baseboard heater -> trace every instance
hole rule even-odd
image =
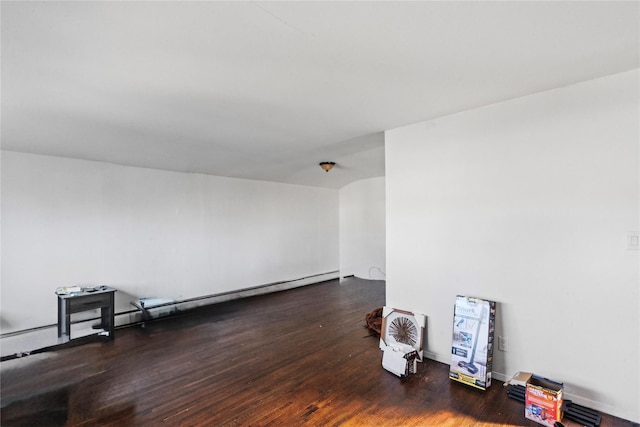
[[[148,309],[165,308],[175,307],[177,309],[187,310],[208,305],[240,298],[280,291],[336,279],[340,277],[337,270],[284,281],[280,281],[203,296],[180,300],[172,300],[164,303],[145,307]],[[57,324],[51,324],[0,334],[0,339],[5,338],[13,337],[50,328],[56,328]],[[138,323],[139,321],[130,321],[128,318],[125,322],[122,316],[140,313],[140,309],[134,309],[115,313],[116,327],[123,327]],[[71,324],[90,322],[100,320],[100,317],[92,317],[79,320],[72,320]]]
[[[563,400],[563,417],[574,421],[586,427],[596,427],[600,426],[602,415],[597,411],[590,408],[573,403],[571,400]],[[523,403],[525,402],[526,387],[519,385],[507,385],[507,393],[508,397]]]
[[[146,321],[163,318],[185,311],[218,303],[253,296],[274,292],[282,291],[312,284],[315,284],[339,278],[339,270],[317,274],[291,280],[279,281],[256,286],[239,289],[203,296],[179,300],[171,300],[155,298],[141,298],[135,301],[131,301],[131,305],[136,309],[118,313],[117,312],[115,317],[139,313],[141,317],[140,321],[116,322],[117,327],[128,326],[134,324],[140,324],[144,325]],[[151,312],[152,310],[161,312],[154,317]]]

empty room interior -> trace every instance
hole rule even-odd
[[[564,399],[602,413],[602,426],[637,426],[640,420],[640,1],[417,1],[413,2],[1,1],[0,334],[3,425],[117,425],[541,425],[525,416],[525,405],[508,397],[502,385],[520,371],[562,382]],[[461,296],[495,302],[491,342],[483,348],[475,335],[470,367],[477,350],[490,356],[485,371],[494,382],[485,392],[450,378],[456,300]],[[424,317],[418,371],[399,378],[383,366],[382,344],[365,322],[366,314],[383,307]],[[86,311],[74,302],[87,297]],[[564,418],[565,426],[586,425]]]

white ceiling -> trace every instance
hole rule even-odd
[[[358,179],[384,175],[384,130],[639,67],[639,2],[588,1],[550,2],[184,2],[21,2],[1,1],[1,69],[2,149],[180,171],[336,188]],[[338,162],[338,166],[327,174],[316,164],[324,159]]]

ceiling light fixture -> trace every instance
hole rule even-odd
[[[330,171],[335,165],[335,162],[328,162],[324,161],[326,162],[320,162],[319,164],[322,169],[326,172]]]

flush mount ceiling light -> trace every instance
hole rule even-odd
[[[335,162],[328,162],[324,161],[326,162],[320,162],[319,164],[322,169],[326,172],[330,171],[335,165]]]

